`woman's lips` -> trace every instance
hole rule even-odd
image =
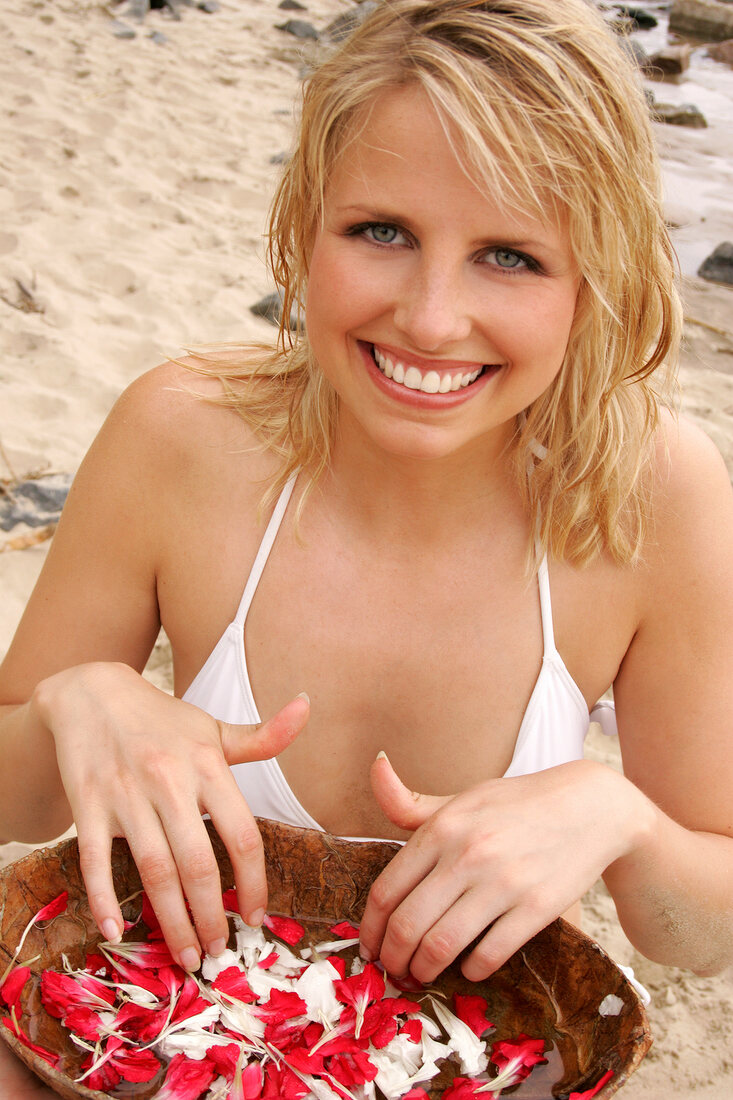
[[[467,365],[461,368],[441,369],[420,367],[409,361],[404,361],[393,354],[388,354],[377,346],[373,344],[372,351],[374,359],[381,372],[388,378],[408,389],[430,394],[454,392],[475,382],[485,369],[484,365],[473,367]]]
[[[422,408],[448,408],[462,403],[481,391],[491,378],[501,370],[501,365],[476,363],[465,361],[418,360],[394,349],[360,340],[357,342],[367,368],[378,387],[393,398],[409,405]]]

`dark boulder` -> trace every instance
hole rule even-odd
[[[733,242],[723,242],[715,248],[713,252],[704,260],[698,271],[698,276],[706,280],[733,286]]]
[[[691,36],[697,39],[719,41],[733,37],[733,2],[724,2],[724,0],[674,0],[670,13],[669,22],[670,31]]]

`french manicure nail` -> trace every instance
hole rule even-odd
[[[107,918],[102,923],[101,930],[107,942],[114,944],[120,943],[121,938],[121,932],[119,924],[114,918]]]
[[[187,947],[180,953],[180,961],[183,968],[189,972],[193,972],[199,969],[200,963],[200,959],[199,952],[193,947]]]
[[[208,949],[208,953],[216,958],[220,956],[225,952],[227,945],[227,941],[223,938],[219,938],[211,943]]]
[[[310,706],[310,700],[309,695],[305,692],[300,692],[296,697],[296,698],[300,699],[304,699]]]
[[[261,908],[252,912],[248,917],[246,923],[252,927],[260,927],[263,922],[265,914],[265,910]]]

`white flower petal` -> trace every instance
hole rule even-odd
[[[237,967],[242,970],[239,954],[230,949],[226,949],[220,956],[205,955],[202,965],[202,975],[205,980],[212,983],[222,971],[231,967]]]
[[[430,998],[436,1016],[448,1035],[448,1047],[459,1057],[461,1072],[468,1076],[475,1076],[485,1071],[488,1065],[488,1057],[486,1053],[486,1046],[467,1025],[435,998]]]
[[[336,998],[333,983],[340,978],[339,972],[328,960],[324,959],[309,965],[293,985],[294,991],[306,1002],[308,1019],[331,1026],[338,1020],[343,1007]]]

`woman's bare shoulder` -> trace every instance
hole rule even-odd
[[[184,358],[162,363],[140,376],[121,394],[100,434],[136,462],[141,462],[157,478],[182,480],[209,480],[213,473],[225,481],[229,473],[241,480],[243,472],[262,493],[262,483],[277,473],[278,463],[238,413],[220,400],[224,393],[222,383],[215,375],[194,370],[195,361]]]
[[[653,525],[652,546],[666,563],[671,561],[670,549],[679,564],[687,551],[697,556],[701,551],[713,552],[724,540],[733,538],[733,493],[730,476],[720,453],[713,442],[702,429],[687,418],[664,415],[657,434],[652,506]]]

